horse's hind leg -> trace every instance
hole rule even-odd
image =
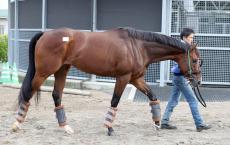
[[[152,92],[150,88],[145,82],[143,77],[136,79],[131,82],[135,87],[143,93],[148,96],[150,102],[149,103],[149,104],[151,108],[152,118],[155,123],[155,128],[158,130],[160,127],[161,109],[160,108],[160,101],[161,100],[157,99],[156,95]]]
[[[46,79],[48,76],[47,77],[41,76],[37,73],[35,73],[35,75],[33,79],[32,84],[31,90],[28,90],[27,93],[24,93],[20,92],[20,94],[24,99],[19,105],[18,111],[16,117],[16,123],[15,121],[12,127],[12,130],[15,131],[17,131],[20,127],[20,126],[24,121],[26,117],[26,115],[28,111],[30,103],[29,102],[32,97],[37,90],[39,89],[42,84]]]
[[[66,122],[66,118],[64,108],[61,103],[63,90],[64,88],[67,74],[70,68],[70,65],[64,65],[54,74],[55,78],[54,89],[52,94],[55,106],[56,117],[58,121],[60,127],[63,127],[67,133],[72,134],[74,132]]]
[[[126,86],[130,79],[131,75],[129,74],[118,78],[116,78],[116,82],[113,95],[111,102],[111,106],[108,111],[106,115],[104,124],[108,129],[108,134],[109,136],[113,135],[114,129],[113,131],[112,124],[115,119],[117,108],[119,102],[122,94]]]

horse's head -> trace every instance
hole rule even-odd
[[[197,44],[193,44],[187,51],[179,62],[181,72],[185,75],[184,76],[190,80],[191,84],[191,85],[195,87],[199,85],[201,81],[201,70],[202,60],[201,60],[199,52],[197,48]]]

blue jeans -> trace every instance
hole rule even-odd
[[[203,124],[203,121],[200,115],[198,108],[198,103],[194,93],[190,85],[186,79],[185,80],[184,76],[174,76],[172,81],[173,83],[173,85],[172,92],[165,110],[162,120],[161,124],[168,124],[172,113],[174,108],[175,108],[179,101],[181,93],[184,95],[186,100],[189,104],[192,115],[196,126],[197,127]]]

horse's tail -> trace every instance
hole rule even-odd
[[[34,77],[36,69],[35,71],[35,48],[36,44],[39,39],[43,34],[43,32],[38,32],[38,33],[34,35],[32,39],[30,40],[29,49],[29,64],[26,75],[22,84],[18,98],[18,103],[20,106],[20,103],[28,102],[30,100],[32,93],[31,95],[32,91],[32,81]],[[37,97],[38,99],[38,96]]]

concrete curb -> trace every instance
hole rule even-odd
[[[91,96],[91,93],[88,91],[83,90],[73,89],[64,88],[63,93],[66,94],[80,95],[87,96]],[[53,91],[53,87],[46,86],[42,86],[41,89],[41,91],[46,92],[51,92]],[[17,89],[20,89],[21,87],[21,85],[9,85],[11,84],[7,85],[4,84],[0,85],[0,86],[5,87]]]

